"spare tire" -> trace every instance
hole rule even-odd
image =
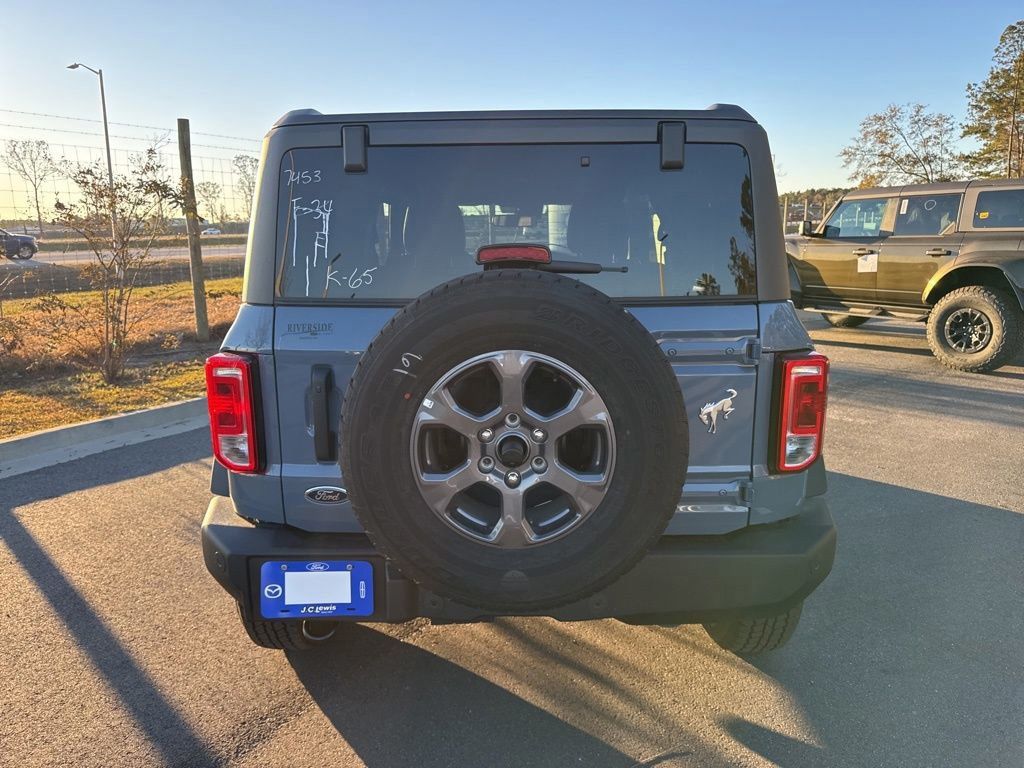
[[[460,603],[499,613],[532,612],[579,600],[601,590],[632,567],[663,532],[677,506],[688,463],[688,428],[682,393],[671,366],[653,337],[632,315],[603,294],[575,280],[535,270],[499,269],[466,276],[441,285],[400,310],[371,344],[353,374],[342,408],[340,463],[353,509],[376,548],[423,588]]]

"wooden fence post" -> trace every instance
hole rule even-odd
[[[199,224],[191,155],[189,119],[178,118],[177,123],[178,143],[189,251],[190,273],[193,292],[196,336],[199,342],[209,342],[210,335],[205,292],[205,282],[202,262]]]

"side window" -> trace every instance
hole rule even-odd
[[[824,232],[825,238],[878,237],[886,235],[881,228],[889,198],[870,198],[843,201],[837,208],[827,222]]]
[[[1024,189],[987,190],[979,193],[973,218],[973,227],[978,228],[1004,228],[1009,227],[1024,228]]]
[[[958,194],[944,194],[940,195],[920,195],[901,198],[897,214],[894,229],[894,235],[941,235],[955,226],[962,195]]]

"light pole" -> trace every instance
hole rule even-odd
[[[99,80],[104,133],[109,186],[111,195],[111,216],[112,232],[115,248],[117,239],[116,232],[116,224],[113,195],[114,191],[114,180],[112,168],[112,159],[109,134],[103,75],[102,69],[94,69],[84,64],[76,62],[71,64],[67,68],[72,70],[82,67],[98,76]]]
[[[93,69],[87,65],[75,62],[66,68],[73,70],[81,67],[86,69],[98,76],[100,89],[103,124],[104,132],[109,184],[112,190],[114,184],[113,179],[112,162],[108,124],[103,75],[102,69]]]

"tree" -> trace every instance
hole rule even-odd
[[[720,285],[714,275],[704,272],[696,280],[693,287],[694,291],[697,295],[708,296],[715,296],[720,295],[721,291]]]
[[[929,113],[924,104],[892,105],[881,112],[869,115],[861,121],[858,134],[840,153],[842,164],[850,170],[850,179],[862,187],[908,183],[927,183],[954,180],[962,174],[962,163],[956,147],[956,124],[952,116],[944,113]]]
[[[25,181],[28,186],[29,202],[33,205],[40,236],[43,229],[43,218],[40,200],[40,187],[45,181],[58,173],[58,169],[53,159],[47,142],[42,140],[7,140],[2,157],[6,165]]]
[[[183,203],[180,189],[169,182],[155,150],[134,157],[130,174],[116,174],[111,186],[105,169],[96,164],[71,168],[69,177],[79,190],[79,201],[72,204],[54,203],[58,222],[80,234],[96,258],[83,272],[98,296],[96,301],[67,300],[56,294],[41,297],[39,305],[51,320],[50,332],[53,336],[69,340],[85,358],[94,361],[107,383],[121,379],[127,361],[130,336],[141,317],[132,301],[134,289],[148,265],[148,258],[155,239],[163,230],[159,213],[161,204],[167,200],[180,207]]]
[[[730,237],[729,272],[733,278],[737,295],[757,295],[755,263],[748,253],[749,248],[752,252],[754,241],[754,222],[753,199],[751,178],[747,174],[741,184],[740,198],[741,206],[739,221],[746,237],[745,242],[746,248],[740,249],[736,236]]]
[[[246,219],[251,218],[252,204],[255,190],[258,159],[250,155],[239,154],[234,156],[232,161],[238,176],[237,186],[242,196],[245,206]]]
[[[977,140],[981,144],[977,150],[966,155],[967,164],[976,175],[989,176],[1024,177],[1024,19],[1006,27],[994,52],[992,66],[986,79],[980,84],[975,83],[967,85],[968,117],[963,127],[963,136]]]
[[[207,215],[204,219],[208,221],[213,221],[217,217],[219,208],[218,203],[220,199],[222,188],[220,184],[210,181],[197,183],[195,189],[197,195],[201,201]]]

